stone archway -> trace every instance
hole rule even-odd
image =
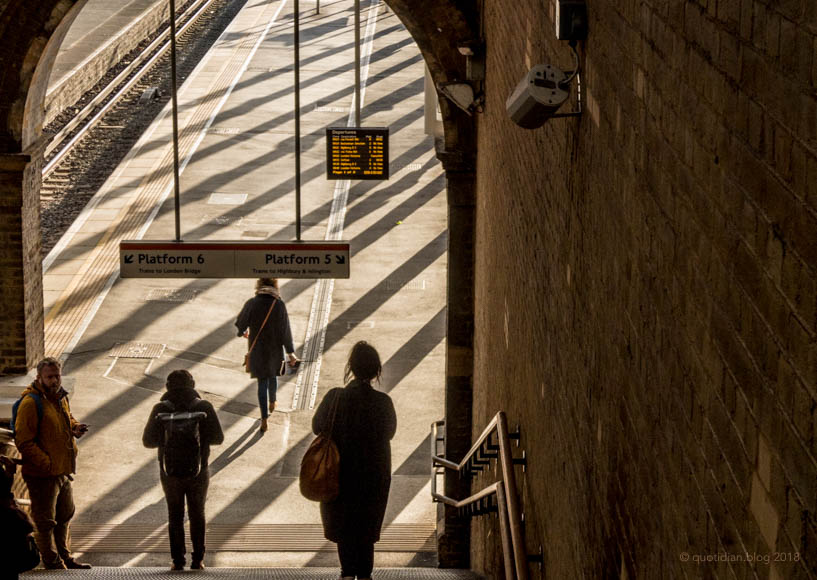
[[[20,0],[6,0],[0,3],[0,83],[0,239],[2,243],[3,284],[0,290],[0,374],[25,373],[43,354],[42,261],[40,239],[39,193],[43,152],[42,131],[44,95],[54,58],[66,31],[86,0],[43,0],[34,4]]]
[[[4,283],[0,291],[2,314],[0,321],[0,374],[26,373],[44,353],[42,265],[40,234],[39,194],[43,156],[42,129],[46,89],[54,59],[65,34],[86,0],[40,0],[33,4],[24,0],[0,0],[0,122],[0,258],[4,266]],[[473,356],[474,294],[474,236],[476,133],[474,119],[441,98],[444,135],[435,145],[446,172],[449,214],[449,246],[446,370],[446,454],[455,460],[470,448]],[[457,49],[458,45],[472,43],[477,37],[475,1],[437,0],[388,0],[388,4],[410,32],[421,51],[435,84],[465,79],[465,59]],[[460,522],[451,510],[441,511],[438,528],[440,562],[444,567],[467,566],[469,554],[468,525]],[[469,490],[460,479],[453,477],[445,483],[448,495],[461,496]]]

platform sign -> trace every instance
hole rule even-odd
[[[389,151],[388,147],[389,133],[389,128],[331,127],[326,129],[327,157],[327,179],[385,180],[389,178]]]
[[[270,277],[293,278],[350,278],[350,244],[344,241],[293,242],[198,241],[194,242],[151,241],[121,241],[120,246],[120,277],[125,278],[247,278]]]

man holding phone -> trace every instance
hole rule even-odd
[[[24,391],[17,412],[14,429],[16,445],[22,457],[22,476],[28,488],[31,502],[31,515],[35,525],[35,538],[45,569],[87,569],[92,566],[74,560],[70,552],[69,524],[75,510],[72,493],[72,475],[76,470],[77,445],[75,439],[85,435],[89,425],[77,422],[71,414],[66,391],[61,387],[61,362],[49,356],[38,363],[35,381]]]

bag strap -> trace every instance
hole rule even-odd
[[[254,347],[263,329],[266,324],[269,317],[278,299],[275,298],[269,309],[265,318],[248,351],[248,354],[250,354]]]

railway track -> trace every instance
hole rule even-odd
[[[41,214],[42,248],[44,258],[170,98],[170,36],[168,23],[130,54],[94,88],[46,129],[52,136],[46,149],[40,198]],[[177,54],[178,84],[182,83],[247,0],[191,0],[177,11]]]

